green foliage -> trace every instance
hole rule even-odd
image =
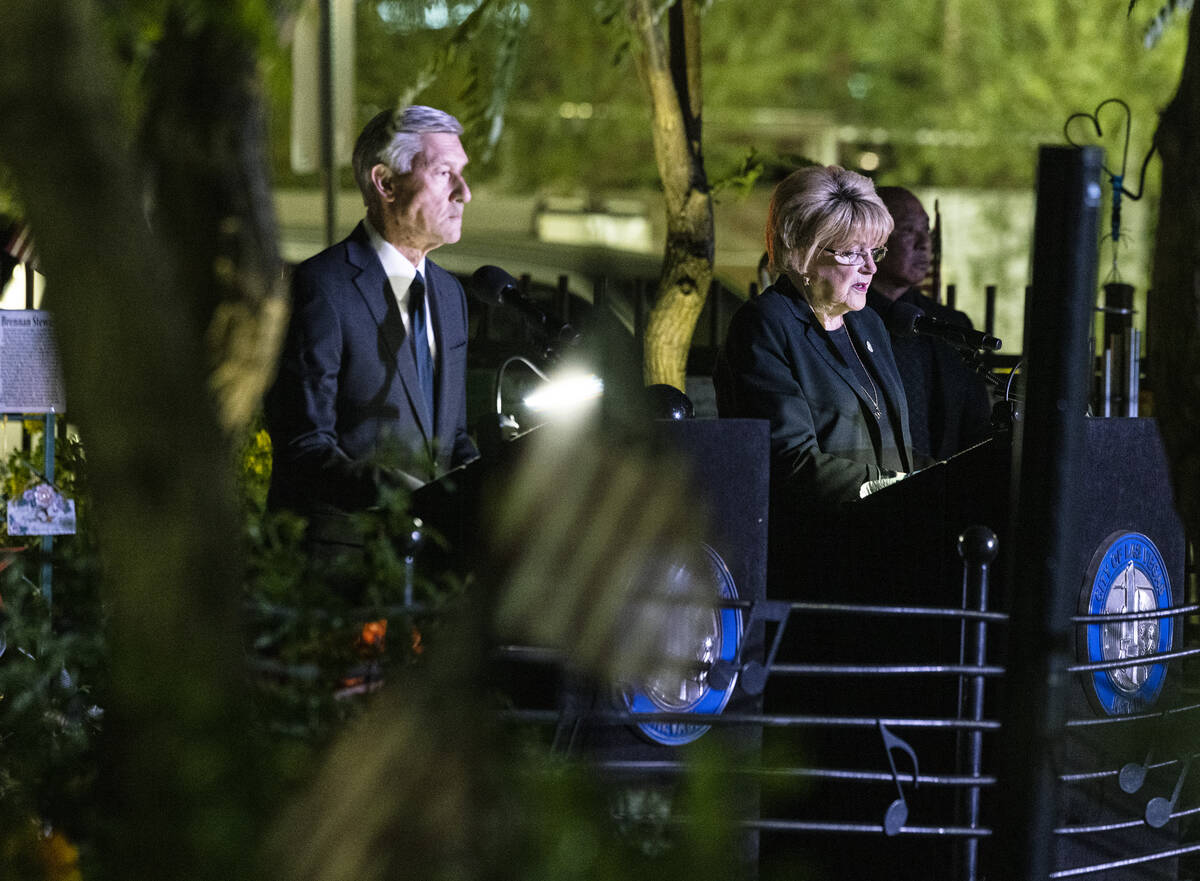
[[[1194,0],[1167,0],[1158,10],[1151,21],[1146,27],[1143,38],[1143,42],[1147,49],[1153,48],[1158,45],[1166,29],[1192,9]],[[1138,0],[1131,0],[1129,8],[1129,15],[1133,12]]]
[[[734,166],[749,148],[763,155],[798,153],[854,165],[861,145],[885,148],[877,179],[909,186],[1027,186],[1031,181],[1037,143],[1061,143],[1061,125],[1069,114],[1115,96],[1130,102],[1137,128],[1132,154],[1142,156],[1181,69],[1186,28],[1177,27],[1186,0],[1131,4],[1052,0],[1015,4],[970,0],[933,4],[912,0],[839,0],[782,5],[768,0],[727,0],[705,5],[703,48],[705,116],[708,121],[705,150],[711,167]],[[642,90],[632,69],[625,0],[567,3],[552,0],[489,0],[474,4],[436,4],[414,0],[356,3],[358,122],[405,97],[446,107],[466,122],[473,180],[501,179],[514,189],[556,192],[604,191],[657,184]],[[290,83],[286,29],[298,2],[250,2],[214,7],[200,3],[168,4],[163,0],[106,0],[108,36],[125,72],[130,123],[139,118],[145,66],[162,34],[163,11],[172,4],[196,22],[219,21],[250,33],[258,46],[274,109],[269,118],[276,180],[315,184],[315,176],[295,177],[288,164]],[[758,110],[778,111],[796,120],[791,124],[761,123]],[[587,117],[560,116],[563,103],[588,104]],[[10,191],[0,174],[0,206]],[[827,156],[820,144],[833,144],[838,155]]]
[[[839,132],[834,159],[853,166],[860,145],[885,148],[878,178],[906,185],[1026,186],[1032,179],[1036,144],[1061,142],[1061,126],[1067,115],[1115,95],[1129,100],[1140,130],[1133,153],[1147,146],[1157,113],[1176,83],[1182,59],[1182,33],[1169,34],[1156,52],[1144,52],[1141,39],[1144,26],[1139,17],[1126,18],[1123,3],[1086,3],[1069,0],[1007,4],[962,0],[941,4],[910,2],[810,2],[785,7],[756,0],[714,4],[705,22],[705,98],[710,112],[730,113],[752,130],[751,116],[738,108],[777,108],[796,120],[791,131],[779,124],[763,127],[753,143],[763,153],[801,137],[820,142],[805,131]],[[753,30],[737,26],[748,17],[757,23]]]
[[[711,191],[714,196],[725,190],[730,190],[739,195],[745,196],[749,194],[763,174],[764,168],[764,162],[753,147],[733,171],[726,175],[715,179],[711,184]]]
[[[47,860],[47,848],[75,848],[68,842],[86,839],[95,822],[95,743],[102,721],[107,669],[103,607],[97,588],[99,571],[88,521],[84,454],[76,437],[56,438],[55,485],[76,502],[80,535],[55,537],[52,557],[53,606],[40,584],[44,557],[39,538],[3,535],[0,628],[0,749],[0,849],[9,852],[14,863],[44,868],[46,877],[55,877]],[[45,439],[41,422],[27,422],[24,429],[33,436],[30,452],[11,451],[0,472],[5,501],[42,481]],[[40,830],[42,824],[58,832],[30,837],[31,826]]]
[[[396,103],[402,105],[417,103],[421,94],[435,84],[458,59],[462,59],[462,80],[458,93],[459,116],[465,127],[468,140],[482,147],[477,152],[477,159],[486,164],[491,158],[501,135],[524,27],[528,9],[514,0],[483,0],[450,34],[402,93]]]
[[[1037,144],[1061,142],[1061,124],[1070,113],[1116,95],[1130,102],[1137,126],[1132,152],[1140,156],[1148,146],[1158,108],[1169,98],[1182,64],[1183,28],[1167,27],[1155,52],[1144,51],[1144,35],[1157,19],[1151,7],[1126,16],[1123,5],[1061,0],[999,5],[979,0],[938,3],[843,0],[782,5],[764,0],[728,0],[704,5],[703,67],[706,160],[712,168],[735,167],[749,149],[761,156],[799,154],[854,167],[860,151],[870,149],[883,157],[876,178],[910,186],[1026,186],[1032,179]],[[479,180],[498,177],[517,191],[575,193],[657,185],[644,96],[633,69],[626,0],[566,4],[545,0],[480,4],[469,19],[433,27],[423,13],[431,3],[359,4],[359,99],[366,109],[390,103],[400,91],[455,111],[470,121],[469,152],[482,161],[472,174]],[[403,22],[382,20],[380,9],[407,9]],[[586,115],[566,112],[586,105]],[[781,119],[764,122],[763,111]]]
[[[485,176],[507,120],[508,99],[514,80],[514,65],[521,56],[520,45],[526,32],[527,7],[515,0],[482,0],[460,21],[451,15],[461,6],[437,7],[448,15],[444,21],[428,13],[430,4],[393,2],[358,5],[356,19],[358,80],[356,86],[362,110],[356,116],[364,121],[381,108],[419,102],[451,109],[464,125],[466,138],[474,163],[472,167],[476,176]]]
[[[703,739],[688,753],[686,771],[674,779],[618,783],[601,781],[587,763],[548,759],[543,752],[530,753],[511,776],[520,785],[515,800],[521,807],[514,834],[523,846],[511,850],[523,860],[505,876],[541,881],[625,881],[630,878],[655,878],[661,881],[686,881],[697,878],[718,878],[731,881],[747,876],[747,866],[738,859],[737,827],[731,813],[731,793],[738,783],[731,773],[728,755],[715,748],[703,746]]]
[[[73,603],[70,609],[52,616],[36,582],[30,577],[38,560],[34,553],[7,568],[3,582],[5,651],[0,663],[0,728],[6,732],[0,750],[0,840],[15,834],[35,818],[66,830],[70,838],[85,836],[94,818],[94,785],[97,769],[93,751],[103,714],[101,707],[105,665],[102,615],[94,600],[88,609],[85,598],[74,591],[60,591],[60,604]]]
[[[463,668],[454,658],[479,655],[476,624],[462,628],[463,614],[479,622],[485,603],[467,602],[472,586],[450,572],[414,573],[395,537],[413,532],[407,492],[385,491],[380,508],[359,517],[364,553],[316,557],[303,546],[304,522],[293,516],[264,511],[270,468],[269,438],[257,426],[249,431],[237,462],[244,502],[248,567],[244,595],[250,635],[247,658],[256,729],[246,734],[262,745],[273,786],[263,802],[281,806],[314,777],[334,743],[377,704],[376,686],[404,678],[403,726],[437,753],[434,761],[464,774],[457,781],[481,824],[480,855],[491,877],[603,881],[654,874],[664,881],[693,878],[703,872],[734,880],[741,872],[728,804],[732,784],[726,756],[709,737],[686,772],[669,781],[617,785],[599,780],[593,767],[553,756],[544,730],[505,727],[493,714],[508,703],[504,691],[486,685],[488,666]],[[82,515],[83,534],[57,539],[53,548],[54,603],[48,604],[36,580],[42,561],[34,548],[14,553],[0,578],[6,651],[0,657],[0,845],[0,867],[23,878],[74,881],[87,876],[94,837],[103,817],[99,779],[109,652],[100,571]],[[83,450],[77,440],[62,440],[55,470],[61,484],[89,514]],[[10,492],[36,481],[26,461],[40,452],[39,439],[30,455],[13,453],[0,476]],[[429,791],[419,788],[390,795],[428,819],[439,810]]]
[[[245,434],[239,452],[239,461],[236,473],[240,496],[247,507],[247,514],[260,514],[266,511],[266,501],[270,478],[272,461],[270,437],[260,417],[255,419]],[[259,527],[252,521],[247,524],[248,529],[255,530]]]
[[[245,602],[250,624],[249,662],[258,725],[272,747],[277,779],[283,790],[307,778],[321,753],[348,721],[360,715],[377,689],[397,667],[420,664],[427,645],[438,643],[440,613],[462,592],[463,583],[448,573],[429,577],[408,558],[394,537],[412,535],[414,528],[407,491],[385,488],[379,508],[356,516],[356,525],[363,542],[362,552],[315,554],[304,544],[305,521],[290,512],[267,511],[264,504],[270,473],[270,441],[265,429],[254,427],[242,448],[239,472],[244,501],[249,566],[245,586]]]
[[[770,155],[763,155],[751,147],[732,171],[715,179],[711,186],[714,196],[727,190],[732,192],[739,197],[747,197],[753,192],[756,186],[763,184],[773,185],[796,169],[817,164],[814,159],[794,153],[786,153]]]
[[[0,473],[0,483],[5,501],[17,498],[28,489],[45,481],[45,443],[44,422],[29,420],[23,423],[23,430],[32,441],[28,453],[19,448],[10,451]],[[69,435],[56,438],[54,448],[55,455],[54,484],[66,497],[71,498],[86,494],[85,464],[83,448],[77,437]],[[30,540],[26,537],[11,538],[7,533],[7,517],[0,526],[0,543],[8,544]],[[80,503],[77,498],[77,514],[81,516]]]
[[[302,545],[304,523],[294,516],[264,510],[270,470],[270,438],[257,426],[248,433],[237,460],[249,561],[244,591],[250,636],[247,659],[257,722],[278,787],[276,798],[310,774],[322,751],[348,721],[362,713],[374,689],[396,665],[419,665],[426,647],[440,639],[436,617],[462,586],[449,575],[434,581],[415,574],[412,582],[414,607],[405,606],[406,561],[389,536],[413,531],[406,493],[389,492],[381,509],[360,518],[367,549],[365,555],[314,560]],[[72,436],[56,441],[56,483],[77,505],[80,535],[55,537],[50,563],[53,576],[53,603],[44,596],[39,582],[43,559],[39,542],[6,535],[6,547],[23,540],[27,547],[0,553],[0,636],[6,648],[0,655],[0,830],[0,867],[41,866],[55,848],[81,846],[84,857],[97,828],[99,745],[106,702],[108,655],[104,590],[94,544],[83,446]],[[37,434],[28,453],[15,449],[0,470],[0,481],[8,498],[38,482],[44,439]],[[338,586],[362,586],[362,598],[353,602]],[[66,839],[30,833],[44,825]],[[33,868],[21,878],[58,877]]]
[[[0,215],[20,216],[22,212],[16,198],[16,188],[13,182],[11,172],[4,166],[0,164]]]

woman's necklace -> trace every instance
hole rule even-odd
[[[882,420],[882,415],[879,403],[878,389],[875,384],[869,370],[867,369],[858,352],[852,338],[847,328],[847,339],[849,340],[851,349],[859,363],[870,384],[870,391],[860,383],[858,383],[870,400],[872,407],[873,414],[877,420]]]
[[[819,316],[814,308],[814,314],[827,333],[831,333],[836,330],[844,331],[846,339],[849,343],[851,349],[870,385],[870,390],[859,381],[860,387],[868,398],[871,404],[873,414],[877,421],[882,421],[882,413],[879,401],[878,389],[870,372],[866,367],[858,352],[848,328],[840,321],[837,327],[828,327],[826,318],[820,315]],[[812,309],[811,300],[806,296],[806,300]]]

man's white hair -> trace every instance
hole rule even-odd
[[[384,164],[396,174],[405,174],[411,171],[414,159],[422,147],[421,135],[428,133],[448,133],[459,135],[463,134],[463,127],[455,117],[438,109],[421,105],[413,105],[398,109],[381,111],[368,122],[357,139],[352,156],[353,171],[365,204],[370,207],[374,191],[370,174],[375,165]]]

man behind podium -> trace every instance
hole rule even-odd
[[[893,336],[892,349],[903,383],[909,411],[913,451],[920,463],[947,458],[990,436],[991,398],[984,381],[947,342],[927,336]],[[942,305],[924,294],[919,288],[931,270],[932,239],[928,215],[915,195],[903,187],[878,187],[877,192],[896,223],[887,242],[887,255],[881,259],[867,295],[867,304],[888,322],[894,305],[899,302],[908,304],[941,321],[971,329],[973,324],[965,313]]]
[[[478,455],[466,429],[467,307],[462,285],[427,257],[434,248],[460,239],[464,206],[472,197],[463,175],[468,158],[459,139],[463,129],[455,118],[434,108],[414,106],[378,113],[363,129],[354,148],[353,167],[367,215],[347,238],[297,266],[292,279],[293,310],[276,381],[264,400],[274,459],[268,506],[295,510],[309,518],[309,540],[355,544],[347,515],[376,504],[383,484],[413,489]]]

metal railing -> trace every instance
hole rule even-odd
[[[840,788],[848,797],[834,799],[839,806],[854,805],[870,816],[840,815],[831,810],[791,814],[767,809],[789,801],[762,797],[763,813],[738,820],[744,830],[774,836],[802,836],[814,848],[846,846],[833,843],[851,836],[858,851],[885,856],[893,840],[928,841],[931,846],[954,848],[952,876],[965,881],[1004,876],[1001,856],[980,848],[994,836],[996,817],[989,800],[999,783],[989,739],[1004,737],[1001,722],[990,710],[1007,669],[992,631],[1008,616],[989,607],[989,570],[997,552],[995,535],[977,527],[960,538],[963,572],[962,607],[736,600],[726,603],[775,626],[765,645],[761,681],[765,695],[788,684],[821,682],[833,688],[850,683],[907,683],[910,689],[950,683],[943,696],[922,702],[918,713],[877,712],[868,702],[877,690],[866,686],[857,712],[824,712],[821,707],[781,707],[702,714],[679,712],[636,713],[600,706],[508,710],[510,721],[558,726],[561,731],[577,732],[580,726],[633,726],[650,721],[771,732],[819,732],[862,739],[877,731],[881,747],[871,758],[855,752],[853,764],[824,753],[796,764],[744,761],[727,771],[766,790],[813,785]],[[1064,767],[1057,779],[1060,789],[1107,787],[1123,796],[1102,819],[1089,822],[1069,820],[1043,832],[1072,844],[1056,858],[1053,877],[1135,878],[1142,869],[1200,851],[1200,842],[1184,841],[1179,822],[1200,814],[1184,786],[1193,753],[1154,756],[1154,743],[1104,734],[1148,726],[1158,732],[1200,722],[1200,703],[1181,702],[1176,688],[1151,711],[1126,715],[1069,718],[1061,735],[1067,753],[1081,733],[1110,746],[1099,764],[1088,750],[1074,752],[1078,766]],[[904,643],[903,627],[936,620],[959,629],[958,661],[940,658],[877,662],[846,661],[825,650],[801,661],[789,656],[785,632],[834,617],[855,621],[885,619],[895,622],[898,643]],[[674,751],[666,749],[644,759],[598,757],[595,767],[616,779],[682,775],[688,764]],[[1177,665],[1200,654],[1200,649],[1174,649],[1123,659],[1069,664],[1067,674],[1085,678],[1098,672],[1160,664]],[[1158,611],[1075,616],[1077,628],[1189,615],[1199,607],[1188,605]],[[1132,829],[1161,837],[1160,846],[1128,846],[1114,859],[1112,836]],[[553,655],[511,645],[502,650],[507,657],[554,664]],[[557,748],[575,750],[572,734],[558,737]],[[895,786],[893,795],[880,799],[862,793]],[[1165,872],[1144,877],[1175,877],[1169,864]],[[924,794],[920,804],[912,802],[915,789]],[[1178,784],[1160,793],[1163,781]]]

